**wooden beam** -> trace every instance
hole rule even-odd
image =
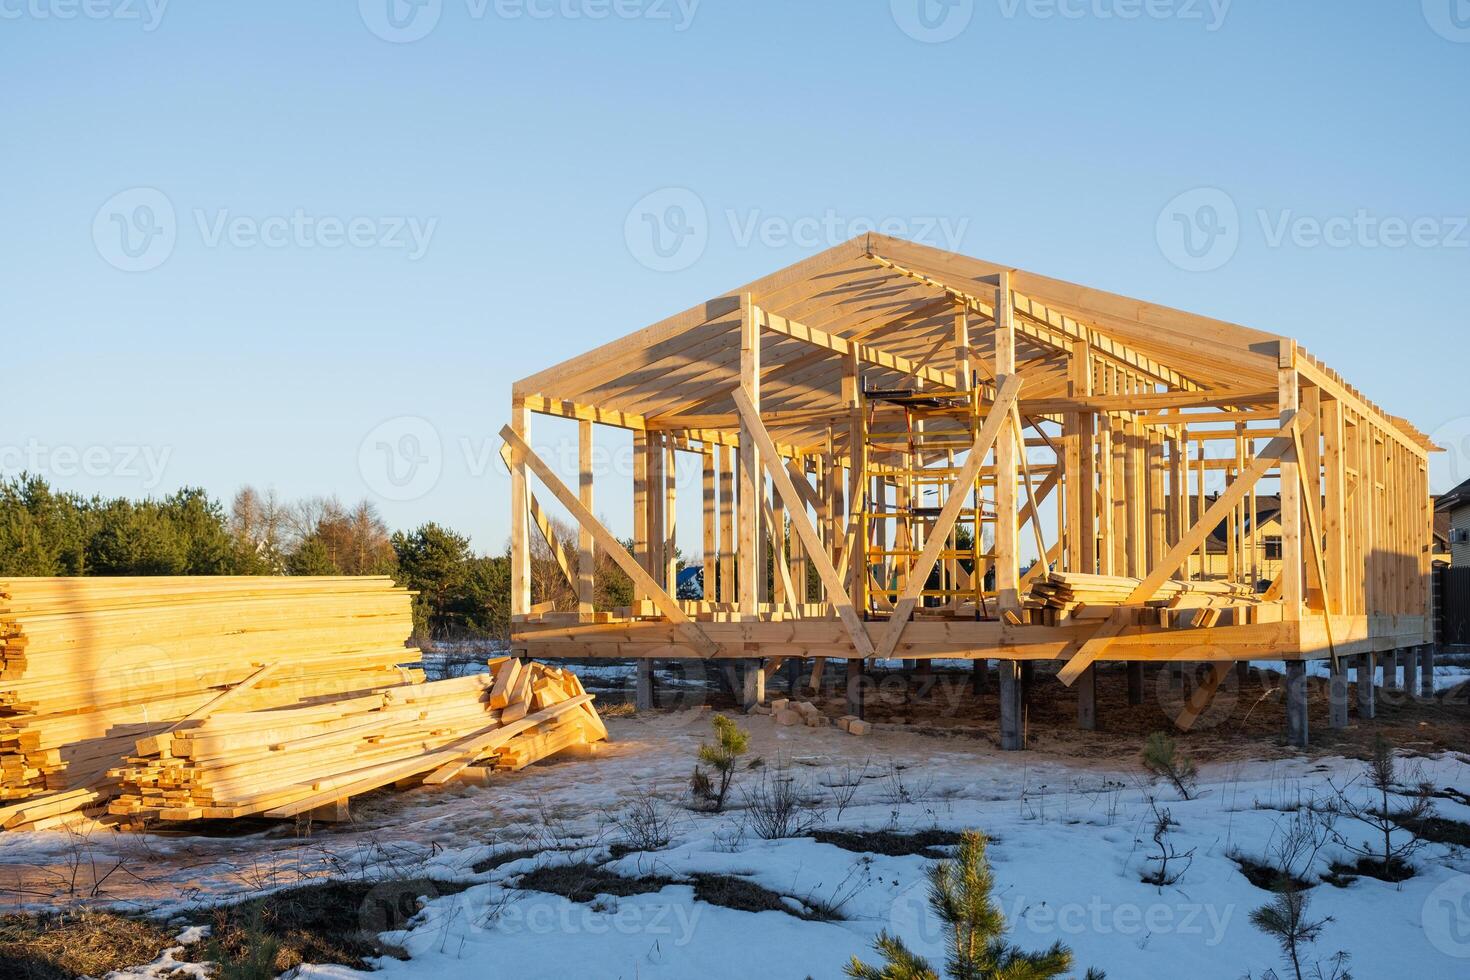
[[[1194,690],[1174,722],[1181,731],[1189,731],[1213,701],[1220,687],[1235,666],[1234,662],[1226,661],[1211,664],[1210,672],[1198,688]]]
[[[1005,426],[996,434],[995,485],[996,514],[994,539],[997,603],[1000,613],[1019,611],[1021,607],[1017,511],[1018,431]],[[1010,272],[1002,271],[996,291],[995,318],[995,356],[994,375],[999,385],[1005,388],[1015,373],[1015,335]]]
[[[1173,426],[1207,424],[1233,424],[1264,421],[1279,422],[1279,412],[1268,409],[1231,410],[1214,410],[1188,413],[1169,411],[1135,415],[1134,421],[1139,424],[1149,426]]]
[[[836,565],[847,564],[850,601],[858,608],[866,609],[866,591],[868,555],[866,513],[869,509],[867,499],[869,488],[867,477],[869,465],[861,391],[861,367],[856,351],[851,351],[847,357],[842,385],[843,400],[848,410],[849,466],[849,497],[850,526],[842,541],[843,552]],[[961,378],[969,378],[967,370],[960,372]]]
[[[566,581],[574,589],[578,589],[578,582],[571,569],[569,560],[564,548],[552,529],[549,519],[533,492],[527,494],[532,519],[551,552]]]
[[[1206,392],[1139,392],[1115,395],[1096,395],[1089,397],[1046,398],[1023,400],[1020,406],[1021,412],[1033,415],[1050,415],[1077,412],[1121,413],[1142,412],[1167,408],[1210,408],[1243,405],[1276,405],[1279,393],[1274,390],[1243,389]]]
[[[1330,655],[1334,670],[1340,669],[1332,625],[1332,617],[1327,590],[1327,577],[1322,544],[1323,539],[1315,508],[1308,506],[1306,512],[1308,539],[1312,560],[1308,565],[1308,569],[1323,600],[1323,616]],[[1292,430],[1294,446],[1298,459],[1306,457],[1299,425]],[[1316,492],[1308,482],[1306,469],[1298,465],[1297,471],[1302,482],[1302,491],[1309,495]]]
[[[642,415],[600,408],[564,399],[557,399],[538,394],[525,395],[524,403],[528,411],[573,420],[597,423],[632,430],[644,430],[647,426],[647,421]]]
[[[706,445],[702,454],[702,515],[703,549],[702,574],[703,580],[703,598],[707,601],[715,601],[718,555],[718,526],[719,518],[717,509],[718,459],[718,449],[711,445]]]
[[[737,500],[738,542],[736,553],[739,608],[742,614],[755,616],[760,600],[759,580],[764,578],[764,556],[760,549],[762,509],[761,502],[764,498],[764,480],[758,444],[747,423],[741,425],[739,449],[739,488]],[[747,293],[742,299],[742,320],[740,340],[740,385],[737,389],[755,409],[755,420],[759,421],[761,356],[760,311]]]
[[[1289,622],[1300,621],[1304,602],[1301,503],[1301,482],[1298,475],[1299,462],[1294,442],[1283,455],[1280,466],[1280,490],[1282,537],[1282,558],[1284,619]],[[1283,418],[1297,411],[1300,405],[1299,375],[1291,365],[1295,345],[1282,344],[1281,365],[1278,376],[1278,406]]]
[[[592,614],[595,608],[595,539],[588,528],[579,526],[578,547],[578,611],[583,614]],[[592,420],[583,420],[578,422],[579,436],[578,464],[579,470],[579,501],[588,512],[595,512],[594,502],[593,443],[594,433]]]
[[[664,531],[663,553],[666,588],[671,594],[677,594],[678,572],[678,555],[676,525],[677,507],[677,453],[674,436],[665,433],[662,454],[662,466],[665,486],[663,487],[662,508]]]
[[[680,431],[706,429],[721,429],[733,432],[739,429],[739,416],[733,413],[705,413],[701,414],[668,414],[649,418],[647,427],[651,431]],[[799,427],[842,422],[846,420],[848,414],[845,409],[817,409],[763,413],[763,421],[769,430],[782,427]]]
[[[938,559],[939,552],[945,549],[949,535],[974,486],[981,466],[998,438],[1010,429],[1014,404],[1022,385],[1021,376],[1011,375],[1003,381],[994,406],[976,435],[967,460],[951,487],[945,504],[931,529],[924,549],[909,570],[887,627],[881,638],[876,655],[880,658],[888,658],[897,646],[909,621],[929,575]]]
[[[959,390],[959,380],[953,372],[924,366],[908,358],[871,345],[846,339],[765,311],[761,311],[763,327],[773,332],[824,348],[842,356],[855,351],[859,360],[941,385],[952,390]]]
[[[525,465],[514,461],[510,471],[511,485],[510,503],[511,515],[511,584],[510,607],[512,616],[528,615],[531,605],[529,521],[530,514]],[[513,399],[511,419],[508,427],[518,440],[524,441],[529,435],[529,412],[523,399]]]
[[[633,454],[632,521],[633,536],[632,541],[635,560],[646,569],[651,568],[651,544],[648,505],[648,443],[650,436],[647,432],[638,431],[633,434],[632,445]],[[635,589],[633,596],[635,604],[647,597]]]
[[[736,521],[734,505],[735,472],[737,455],[732,447],[717,447],[716,451],[721,459],[719,474],[720,512],[720,543],[718,597],[711,591],[709,598],[715,598],[724,603],[734,603],[736,594],[736,560],[735,556],[736,540]],[[712,582],[709,589],[715,588]]]
[[[590,512],[583,508],[578,498],[514,430],[508,424],[500,432],[501,437],[511,448],[515,462],[529,467],[579,523],[591,530],[597,544],[629,575],[636,587],[649,596],[663,615],[676,625],[694,647],[710,658],[719,652],[719,647],[685,614],[680,606],[627,551],[619,541]]]
[[[1347,584],[1349,580],[1347,564],[1347,514],[1346,437],[1342,403],[1333,397],[1323,400],[1322,428],[1324,437],[1324,499],[1326,511],[1324,527],[1327,574],[1327,608],[1332,615],[1347,614]]]

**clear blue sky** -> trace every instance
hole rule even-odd
[[[29,464],[62,488],[133,496],[199,484],[226,500],[245,482],[295,496],[372,497],[396,528],[434,519],[470,533],[480,550],[504,544],[507,482],[493,452],[514,380],[844,239],[853,221],[896,221],[938,243],[981,257],[1295,336],[1384,405],[1456,445],[1435,469],[1436,490],[1470,476],[1470,354],[1464,342],[1470,299],[1470,142],[1470,4],[1464,0],[1304,2],[1173,0],[923,0],[864,0],[422,0],[148,4],[146,0],[0,0],[0,330],[0,470]],[[381,422],[405,416],[427,419],[442,448],[442,473],[414,500],[384,499],[359,463],[364,440]],[[1187,271],[1158,219],[1177,194],[1214,187],[1238,210],[1238,248],[1210,271]],[[689,189],[706,212],[707,245],[667,273],[625,231],[640,199],[666,188]],[[1362,216],[1338,245],[1312,241],[1313,223]],[[609,487],[602,501],[615,530],[627,529],[622,499]],[[1420,220],[1419,241],[1392,248],[1393,223]],[[1282,220],[1301,232],[1276,239]],[[766,218],[771,234],[745,233]]]

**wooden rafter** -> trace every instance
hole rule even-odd
[[[766,329],[825,349],[837,355],[846,355],[852,350],[862,362],[905,374],[955,390],[960,387],[958,378],[950,371],[938,368],[931,368],[873,345],[852,341],[763,310],[762,326]]]
[[[1052,310],[1038,300],[1016,293],[1013,297],[1016,312],[1023,316],[1015,322],[1015,330],[1031,341],[1065,353],[1074,341],[1084,341],[1092,345],[1099,354],[1131,368],[1158,382],[1186,390],[1200,390],[1202,386],[1176,371],[1136,351],[1098,330],[1080,323],[1069,316]],[[869,253],[869,258],[892,271],[943,291],[968,308],[993,321],[994,304],[926,274],[908,268],[875,253]]]

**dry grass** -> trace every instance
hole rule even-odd
[[[383,882],[327,882],[291,889],[214,910],[207,958],[232,963],[245,963],[263,942],[275,944],[274,969],[277,974],[303,963],[334,964],[368,970],[367,958],[387,955],[404,958],[404,951],[380,942],[378,932],[401,929],[416,912],[422,899],[462,891],[465,885],[415,879]]]
[[[532,870],[521,877],[517,883],[517,888],[556,894],[578,903],[591,903],[599,894],[620,897],[656,892],[673,882],[672,878],[660,876],[644,876],[636,878],[621,875],[590,863],[576,863],[546,866]]]
[[[18,914],[0,916],[0,976],[10,980],[70,980],[82,976],[101,977],[112,971],[142,965],[152,961],[173,942],[173,934],[152,923],[98,911],[78,911],[37,916]]]
[[[808,835],[818,841],[855,852],[891,856],[920,856],[928,858],[943,858],[949,855],[945,849],[959,845],[961,836],[958,832],[936,829],[908,833],[886,830],[817,830]]]
[[[533,870],[520,878],[517,888],[556,894],[578,903],[591,903],[601,894],[620,897],[656,892],[669,885],[686,883],[680,880],[658,875],[624,876],[589,863],[545,867]],[[696,900],[727,908],[750,912],[777,911],[810,921],[829,921],[841,917],[836,909],[809,898],[794,904],[781,894],[740,876],[714,873],[696,873],[689,878]]]

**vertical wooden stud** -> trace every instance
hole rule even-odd
[[[759,581],[764,578],[764,555],[760,552],[762,503],[765,482],[754,438],[742,421],[740,436],[739,501],[739,544],[736,554],[738,566],[739,608],[743,616],[757,615],[760,594]],[[760,312],[748,293],[742,297],[742,317],[740,374],[741,384],[755,409],[760,411],[760,355],[761,351]]]
[[[515,456],[511,468],[511,616],[527,616],[532,604],[530,568],[529,500],[526,464]],[[529,443],[530,414],[523,399],[513,400],[510,424],[516,435]]]
[[[589,616],[595,611],[595,539],[590,529],[579,524],[578,545],[578,612],[584,616]],[[578,425],[579,502],[590,512],[595,512],[594,499],[593,444],[593,422],[583,419]]]
[[[996,506],[995,552],[998,607],[1002,612],[1020,610],[1017,502],[1018,444],[1015,426],[1003,426],[997,440],[995,456],[996,482],[995,496]],[[1010,271],[1003,270],[999,275],[995,309],[996,329],[994,374],[999,385],[1016,371],[1012,289]]]

